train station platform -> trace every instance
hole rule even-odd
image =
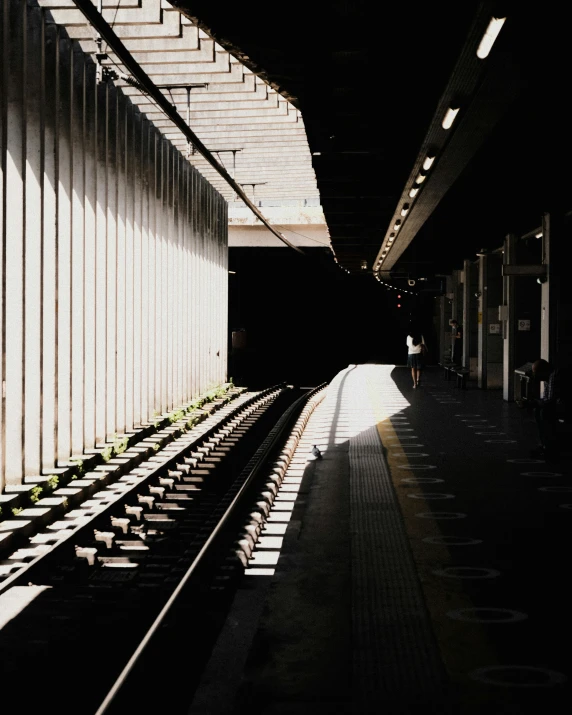
[[[264,535],[259,541],[189,709],[189,715],[348,713],[352,715],[428,713],[471,715],[478,713],[570,712],[572,610],[568,581],[572,520],[571,460],[564,458],[556,465],[528,458],[530,449],[538,444],[533,415],[502,399],[501,391],[462,389],[443,379],[438,367],[425,370],[420,388],[412,388],[410,370],[401,366],[366,364],[349,366],[335,377],[312,414],[273,505]],[[315,444],[321,456],[311,454]]]

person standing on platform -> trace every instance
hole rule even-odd
[[[451,337],[452,341],[451,352],[451,362],[456,365],[462,365],[463,330],[456,319],[451,319],[449,323],[451,327]]]
[[[419,328],[416,324],[412,324],[409,331],[406,342],[408,349],[408,355],[407,364],[411,369],[411,373],[413,381],[413,389],[419,388],[421,374],[424,364],[424,358],[427,348],[422,334]]]
[[[517,401],[520,405],[534,408],[535,419],[538,427],[540,446],[530,452],[530,457],[545,459],[550,462],[557,462],[559,458],[559,449],[557,429],[559,416],[564,414],[565,404],[560,373],[554,366],[544,359],[537,359],[532,365],[532,378],[540,382],[544,382],[543,396],[537,399],[529,398]]]

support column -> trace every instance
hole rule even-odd
[[[439,361],[444,360],[448,360],[450,356],[451,343],[449,334],[448,317],[450,314],[449,301],[446,295],[442,295],[438,297],[438,324],[439,322],[437,333],[439,337]]]
[[[478,301],[477,297],[478,289],[478,262],[465,260],[464,265],[463,304],[463,363],[470,371],[469,376],[473,379],[477,379],[478,346]]]
[[[451,281],[452,302],[451,307],[451,318],[455,318],[461,325],[463,318],[463,291],[464,277],[463,270],[456,269],[452,272]]]
[[[499,318],[501,322],[503,339],[503,400],[514,401],[514,378],[515,358],[516,322],[516,278],[512,276],[503,276],[503,298]],[[516,264],[516,251],[517,237],[513,234],[508,234],[504,241],[503,264]]]
[[[557,310],[558,294],[558,279],[555,262],[551,261],[552,216],[548,213],[544,213],[542,219],[542,262],[547,268],[546,280],[541,287],[541,348],[540,357],[550,362],[556,359]]]
[[[487,386],[487,369],[488,359],[487,326],[486,316],[488,311],[487,291],[485,290],[488,280],[488,255],[485,253],[479,253],[478,277],[477,308],[478,338],[478,356],[477,371],[478,387],[485,390]]]
[[[550,262],[548,268],[552,289],[552,297],[553,303],[557,308],[554,324],[554,340],[550,342],[553,346],[551,354],[551,362],[556,365],[568,375],[572,366],[572,296],[569,290],[565,289],[569,280],[567,274],[569,263],[567,252],[568,246],[568,227],[565,223],[565,211],[560,207],[550,213],[549,237],[550,241]]]
[[[478,253],[479,259],[479,328],[478,339],[479,349],[478,372],[478,386],[483,389],[502,387],[502,339],[498,314],[498,307],[501,303],[502,297],[502,274],[501,261],[502,255],[498,253],[484,253]]]

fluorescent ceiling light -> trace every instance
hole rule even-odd
[[[408,213],[409,209],[409,204],[404,204],[400,212],[402,216],[404,216]]]
[[[400,221],[396,221],[396,222],[393,227],[394,231],[398,231],[400,227]]]
[[[498,36],[506,19],[507,18],[496,18],[492,17],[478,47],[476,52],[477,56],[482,59],[487,57],[490,52],[492,47]]]
[[[409,196],[412,198],[414,198],[418,192],[419,191],[419,187],[413,186],[409,192]]]
[[[422,168],[426,171],[428,171],[431,167],[435,159],[435,155],[427,155],[423,163],[423,167]]]
[[[454,108],[449,107],[443,119],[442,124],[443,129],[449,129],[452,125],[456,117],[460,107]]]
[[[426,177],[424,174],[420,173],[419,174],[416,179],[416,183],[419,184],[420,184],[424,181]]]

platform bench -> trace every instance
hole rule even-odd
[[[470,371],[466,368],[458,368],[454,371],[456,372],[457,386],[463,389],[467,389],[467,382]]]
[[[452,363],[444,362],[439,363],[440,367],[444,370],[443,375],[444,379],[448,381],[451,379],[451,375],[455,373],[459,367],[459,366]]]

